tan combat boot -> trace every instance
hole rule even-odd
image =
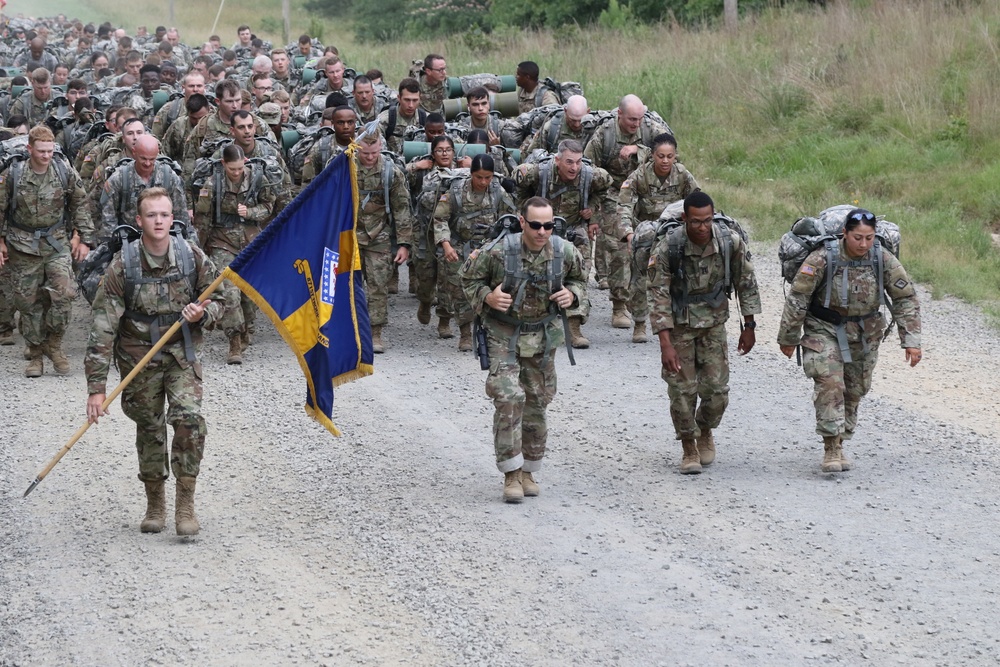
[[[839,436],[824,436],[824,458],[822,464],[822,472],[840,472],[843,470],[839,456],[840,444],[840,440]]]
[[[519,503],[523,500],[524,496],[521,480],[521,469],[505,473],[503,496],[505,502],[512,503]]]
[[[399,270],[397,265],[392,276],[391,277],[387,287],[388,294],[398,294],[399,282]]]
[[[711,429],[704,428],[696,442],[701,465],[708,466],[714,462],[716,454],[714,439]]]
[[[443,339],[449,339],[454,337],[454,334],[450,326],[451,317],[440,317],[437,329],[439,337]]]
[[[41,377],[44,371],[43,362],[43,355],[42,346],[30,346],[27,348],[29,362],[26,366],[24,372],[24,376],[28,378],[34,378]]]
[[[32,360],[31,345],[26,344],[22,352],[22,356],[24,360]]]
[[[460,338],[458,346],[459,351],[464,352],[472,351],[473,347],[472,334],[472,323],[466,323],[464,324],[460,324]]]
[[[242,346],[240,334],[234,334],[229,339],[229,350],[227,360],[227,364],[232,365],[238,365],[243,363],[242,355],[243,348]]]
[[[61,348],[63,336],[50,333],[42,346],[43,354],[49,358],[52,362],[54,372],[58,375],[67,375],[70,371],[70,364],[68,359]]]
[[[0,333],[0,346],[12,346],[15,344],[15,340],[13,331],[5,331]]]
[[[240,333],[240,339],[242,350],[245,352],[247,348],[253,344],[252,339],[252,334],[248,331],[244,331]]]
[[[429,324],[431,316],[431,303],[421,301],[418,306],[417,317],[419,323],[423,325]]]
[[[608,290],[609,288],[609,283],[607,279],[608,278],[601,278],[598,282],[598,289],[601,290]]]
[[[680,468],[680,474],[699,474],[703,471],[695,438],[682,439],[683,456]]]
[[[581,329],[583,320],[581,316],[568,317],[568,325],[570,336],[570,343],[573,348],[580,349],[587,349],[590,345],[590,341],[582,333]]]
[[[195,515],[194,502],[196,483],[196,477],[177,477],[176,485],[175,522],[177,535],[184,536],[197,535],[200,529],[200,525]]]
[[[632,327],[632,322],[626,309],[625,303],[623,301],[613,300],[612,327],[617,328],[626,329]]]
[[[384,345],[382,339],[382,325],[371,325],[373,353],[384,353]]]
[[[140,529],[142,533],[159,533],[164,529],[166,515],[164,481],[160,480],[158,481],[144,481],[147,503],[146,513],[140,525]]]
[[[537,497],[540,492],[539,484],[534,480],[531,472],[526,472],[522,470],[521,475],[521,484],[524,497]]]
[[[636,321],[634,327],[632,338],[632,343],[646,343],[648,339],[646,332],[646,321]]]
[[[843,451],[843,439],[838,437],[838,442],[836,452],[840,462],[841,470],[843,471],[847,471],[851,470],[853,466],[853,462],[847,458]]]

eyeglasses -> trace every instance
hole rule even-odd
[[[441,155],[454,153],[454,149],[452,148],[443,148],[439,149],[435,149],[433,152],[434,154]]]
[[[543,229],[547,231],[552,231],[555,227],[555,222],[550,222],[544,223],[536,221],[526,221],[526,224],[533,230],[538,230]]]
[[[268,91],[272,91],[273,90],[273,86],[259,86],[255,85],[254,88],[256,90]]]
[[[437,72],[439,73],[443,73],[447,71],[447,67],[441,67],[437,68],[427,68],[431,71]]]
[[[866,211],[858,211],[853,213],[848,216],[850,220],[861,222],[864,221],[864,222],[873,223],[876,221],[876,217],[873,213]]]
[[[693,219],[689,219],[685,221],[690,225],[697,226],[709,226],[713,223],[713,219],[697,220]]]

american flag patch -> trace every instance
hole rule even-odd
[[[814,276],[815,274],[815,268],[810,265],[802,265],[800,272],[805,275]]]

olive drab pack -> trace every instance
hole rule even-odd
[[[325,137],[329,137],[332,142],[334,131],[332,127],[322,127],[307,133],[296,142],[289,152],[288,166],[292,180],[295,185],[301,185],[302,181],[302,172],[305,165],[305,162],[316,142]]]
[[[558,176],[555,169],[554,156],[550,156],[538,161],[538,186],[537,195],[545,199],[550,200],[560,196],[570,189],[572,185],[558,184],[559,187],[553,185],[554,178]],[[579,211],[589,208],[589,198],[591,186],[593,179],[593,167],[588,159],[584,159],[580,173],[578,177]]]
[[[239,223],[222,212],[222,198],[217,195],[224,190],[225,180],[223,161],[219,158],[199,158],[196,162],[191,181],[191,202],[197,201],[200,191],[206,189],[216,193],[213,197],[214,205],[212,212],[212,225],[219,227],[232,227]],[[264,188],[280,188],[283,178],[283,171],[276,158],[254,157],[246,160],[245,164],[251,168],[251,185],[247,192],[248,206],[254,206],[260,193]]]
[[[398,122],[398,102],[394,102],[389,108],[387,114],[387,123],[384,138],[387,140],[393,136]],[[419,127],[424,127],[426,123],[427,113],[423,108],[418,107],[416,113]]]
[[[139,239],[141,232],[137,229],[129,225],[120,225],[114,229],[109,239],[105,240],[89,253],[85,259],[78,267],[76,278],[81,291],[88,302],[92,305],[101,281],[114,255],[120,251],[125,243]]]
[[[522,147],[526,141],[542,128],[547,120],[562,112],[563,106],[556,104],[552,104],[537,107],[521,114],[505,123],[501,136],[504,145],[510,147]]]
[[[560,83],[548,77],[539,81],[535,93],[535,103],[536,107],[542,106],[542,101],[545,90],[553,91],[558,99],[560,104],[565,104],[568,99],[574,95],[583,95],[582,85],[578,82],[570,81]]]
[[[10,225],[34,233],[33,247],[37,249],[40,240],[44,238],[58,253],[64,248],[52,233],[65,225],[69,219],[69,209],[72,185],[70,175],[72,168],[57,145],[54,151],[51,163],[59,179],[64,201],[62,214],[58,222],[48,227],[40,229],[24,227],[15,222],[14,214],[17,208],[17,199],[15,195],[27,165],[29,158],[26,145],[12,147],[0,157],[0,173],[7,173],[2,186],[8,188],[8,205],[4,214]]]

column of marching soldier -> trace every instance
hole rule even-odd
[[[659,338],[676,431],[685,448],[681,472],[698,472],[715,458],[711,429],[719,424],[728,391],[724,325],[729,305],[710,298],[690,298],[683,319],[675,323],[665,242],[635,262],[632,240],[640,223],[658,220],[668,205],[681,199],[687,235],[722,252],[711,225],[715,205],[677,158],[677,141],[663,119],[630,93],[612,111],[593,111],[578,86],[541,78],[535,62],[520,62],[513,77],[482,74],[450,77],[445,57],[434,53],[412,63],[410,75],[391,87],[378,69],[350,70],[336,51],[303,34],[294,44],[276,49],[241,25],[230,49],[215,35],[195,49],[183,44],[177,29],[127,31],[57,18],[35,21],[5,18],[0,35],[0,115],[5,129],[0,130],[0,345],[14,345],[15,312],[24,343],[25,377],[70,373],[71,365],[62,348],[73,300],[80,291],[93,303],[94,318],[86,360],[89,419],[97,421],[110,359],[128,368],[171,322],[183,317],[187,324],[148,372],[156,376],[122,395],[125,412],[151,432],[140,436],[140,474],[150,499],[143,531],[163,528],[163,482],[171,469],[178,478],[179,528],[197,533],[192,494],[204,443],[199,353],[202,328],[220,328],[229,341],[228,364],[242,364],[255,331],[255,306],[229,284],[211,303],[189,303],[206,275],[225,267],[369,122],[377,121],[379,131],[363,138],[355,155],[361,199],[357,226],[375,353],[387,347],[388,295],[397,292],[399,269],[407,270],[420,324],[429,325],[433,309],[440,338],[459,337],[458,350],[473,351],[477,315],[492,362],[486,390],[498,408],[494,426],[498,466],[505,475],[504,499],[514,502],[539,492],[532,473],[539,469],[546,436],[543,414],[556,386],[551,353],[565,333],[572,348],[587,348],[588,280],[611,295],[613,328],[632,328],[632,342],[647,342],[647,318]],[[745,260],[733,269],[743,322],[739,351],[750,351],[759,299],[745,240],[725,247]],[[709,261],[688,287],[713,291],[715,268]],[[682,346],[699,349],[699,369],[688,372],[676,353]],[[163,394],[196,397],[178,400],[162,415]],[[173,453],[167,455],[165,423],[175,427]],[[177,221],[174,235],[163,231],[163,216]],[[512,232],[493,240],[506,223]],[[698,337],[707,325],[711,340]]]

